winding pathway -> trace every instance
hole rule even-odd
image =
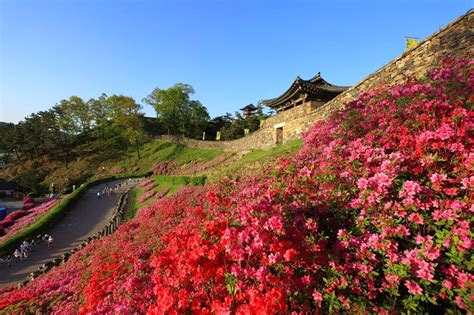
[[[5,287],[16,284],[25,280],[29,273],[35,271],[43,264],[61,255],[71,249],[77,246],[84,240],[101,230],[107,223],[111,216],[120,196],[131,186],[127,184],[118,189],[109,196],[104,196],[99,199],[96,196],[97,191],[102,190],[106,185],[112,187],[119,183],[125,183],[125,180],[117,180],[92,187],[87,190],[68,213],[53,227],[45,232],[53,237],[54,240],[52,248],[48,249],[46,244],[42,244],[32,250],[28,258],[20,262],[12,261],[11,268],[4,265],[0,265],[0,287]]]

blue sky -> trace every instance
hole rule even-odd
[[[383,1],[379,0],[365,1],[255,0],[251,1],[197,0],[154,1],[136,0],[0,0],[0,121],[17,122],[33,112],[47,109],[63,99],[75,94],[87,100],[102,93],[132,95],[139,103],[156,87],[167,88],[178,82],[191,84],[196,90],[194,97],[202,102],[212,117],[237,110],[244,105],[280,95],[290,85],[297,75],[307,79],[320,71],[327,81],[340,85],[352,85],[394,58],[403,52],[405,35],[423,39],[468,11],[473,6],[473,1]],[[146,115],[154,116],[154,109],[144,105]]]

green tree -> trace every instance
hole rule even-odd
[[[87,103],[83,101],[81,97],[75,96],[71,96],[69,99],[60,101],[59,106],[61,109],[62,120],[63,119],[68,121],[69,132],[74,135],[79,136],[88,143],[90,139],[89,134],[91,129],[91,125],[93,120],[92,115],[90,108]]]
[[[144,137],[143,122],[141,118],[143,115],[141,111],[141,105],[137,104],[133,98],[121,95],[112,95],[106,100],[111,110],[111,116],[113,124],[119,128],[124,136],[131,145],[135,146],[138,158],[139,159],[141,158],[140,153],[140,144]]]
[[[17,126],[13,123],[9,123],[0,128],[0,151],[8,155],[12,154],[15,155],[19,162],[21,163],[19,142],[20,144],[20,134]]]
[[[90,115],[93,122],[93,125],[97,133],[98,148],[100,147],[102,142],[105,138],[106,127],[110,124],[111,116],[111,110],[109,104],[107,101],[107,95],[103,93],[100,97],[96,99],[92,98],[86,103],[89,108]]]
[[[209,138],[210,139],[215,139],[218,131],[221,131],[225,129],[230,128],[234,120],[232,114],[228,113],[224,115],[215,117],[208,122],[208,125],[206,129],[206,134]]]
[[[194,89],[189,84],[178,83],[167,89],[156,88],[142,101],[156,108],[158,122],[167,130],[168,134],[183,135],[194,138],[199,136],[206,129],[209,116],[207,110],[199,101],[190,99],[190,95],[194,94]]]
[[[261,105],[257,105],[257,109],[253,115],[248,116],[244,116],[238,112],[235,113],[235,117],[232,121],[231,125],[229,127],[228,125],[221,129],[222,135],[223,140],[230,140],[240,138],[244,136],[244,129],[248,129],[252,132],[257,131],[260,127],[260,121],[269,117],[271,115],[263,113],[263,108]]]

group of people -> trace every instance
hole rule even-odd
[[[13,259],[16,261],[22,261],[28,257],[31,251],[42,243],[46,244],[47,248],[51,248],[54,240],[52,236],[47,234],[39,235],[35,238],[30,241],[25,240],[20,246],[20,247],[15,250],[13,254],[3,258],[0,258],[0,264],[7,264],[9,268]]]
[[[101,196],[110,196],[110,194],[111,194],[113,190],[107,185],[100,191],[97,191],[96,196],[97,194],[97,198],[101,198]]]
[[[138,183],[142,180],[138,178],[129,178],[127,181],[123,182],[117,184],[112,188],[107,185],[100,191],[98,191],[97,190],[96,195],[98,199],[102,197],[103,196],[110,196],[112,192],[116,191],[120,188],[129,185]]]

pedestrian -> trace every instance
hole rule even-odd
[[[100,199],[101,195],[100,191],[98,191],[97,194],[96,194],[98,199]]]
[[[11,264],[12,256],[10,255],[9,254],[5,260],[7,264],[8,267],[11,267]]]
[[[23,260],[23,256],[19,249],[16,249],[14,253],[14,256],[17,261],[19,260],[21,261]]]
[[[40,244],[42,240],[42,236],[41,235],[37,235],[35,239],[35,246],[41,245]]]
[[[21,248],[21,253],[22,257],[26,259],[28,257],[29,253],[27,248],[25,246],[22,250]]]
[[[52,236],[49,236],[48,241],[48,248],[51,248],[52,246],[53,240],[54,240]]]

